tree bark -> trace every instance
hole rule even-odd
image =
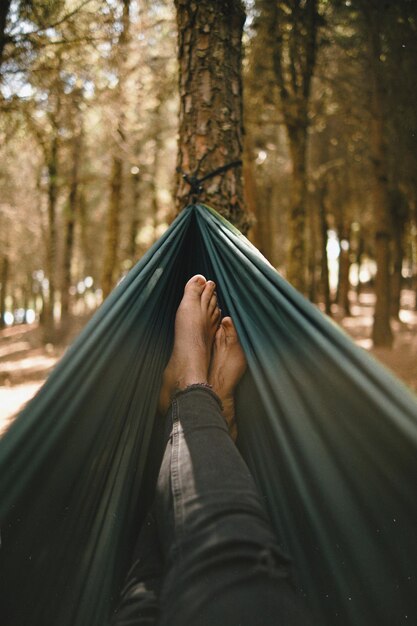
[[[245,13],[242,0],[175,0],[178,30],[179,87],[180,97],[177,189],[176,196],[177,210],[181,210],[187,204],[197,200],[197,195],[192,193],[190,186],[182,175],[193,175],[200,178],[220,167],[241,159],[243,148],[243,125],[241,69],[242,49],[241,42]],[[248,230],[249,220],[244,206],[243,191],[242,166],[236,166],[206,181],[203,190],[198,196],[198,201],[212,206],[244,232]]]
[[[378,7],[372,9],[364,2],[364,13],[367,35],[370,77],[371,103],[370,147],[373,169],[373,186],[372,190],[375,222],[375,241],[377,272],[375,282],[376,301],[372,333],[372,338],[375,346],[392,346],[393,338],[390,322],[390,233],[391,224],[390,215],[390,203],[385,138],[384,103],[384,91],[381,63],[381,51],[380,32],[378,20]]]
[[[72,262],[74,243],[74,236],[77,210],[79,178],[79,168],[81,152],[82,136],[81,129],[77,129],[73,139],[72,154],[72,165],[70,187],[68,202],[65,213],[65,232],[63,262],[61,293],[61,327],[64,332],[68,323],[69,313],[70,296],[69,292],[71,284]]]
[[[4,255],[2,259],[1,266],[0,291],[0,329],[5,327],[6,299],[8,282],[9,272],[9,260],[7,255]]]

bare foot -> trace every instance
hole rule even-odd
[[[225,316],[216,334],[212,361],[209,376],[209,382],[220,399],[223,405],[223,413],[228,424],[230,433],[234,441],[236,441],[237,435],[237,428],[235,419],[234,404],[234,391],[236,386],[246,369],[246,361],[245,356],[240,344],[232,319]]]
[[[169,361],[163,376],[163,382],[159,402],[159,411],[165,415],[171,401],[172,394],[178,389],[182,389],[192,384],[208,382],[208,371],[214,338],[221,316],[221,312],[217,305],[217,300],[214,281],[208,281],[201,275],[195,275],[186,284],[183,297],[176,314],[174,347]]]

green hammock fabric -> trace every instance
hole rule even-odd
[[[152,467],[160,453],[155,414],[161,375],[172,345],[174,316],[187,278],[199,272],[216,281],[223,312],[232,314],[250,367],[239,389],[237,407],[240,448],[263,495],[279,541],[292,556],[298,584],[320,626],[390,626],[417,624],[417,405],[415,397],[291,287],[238,231],[212,210],[198,204],[187,208],[109,297],[0,443],[0,514],[2,537],[0,556],[0,623],[4,626],[103,626],[117,595],[145,509],[151,497]]]

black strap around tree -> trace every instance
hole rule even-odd
[[[242,160],[238,159],[222,166],[217,168],[211,172],[200,178],[197,177],[196,174],[190,175],[184,172],[181,168],[177,167],[176,171],[181,174],[183,179],[190,185],[190,191],[193,196],[197,196],[201,194],[204,189],[202,185],[203,182],[218,175],[223,173],[228,170],[234,167],[242,166]]]

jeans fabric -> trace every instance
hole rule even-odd
[[[159,474],[154,504],[141,530],[133,564],[118,608],[112,620],[112,626],[139,626],[154,624],[160,626],[238,626],[308,626],[309,621],[302,602],[291,581],[291,562],[279,549],[252,477],[231,438],[217,396],[205,386],[193,386],[175,395],[168,417],[167,431],[169,435]]]

